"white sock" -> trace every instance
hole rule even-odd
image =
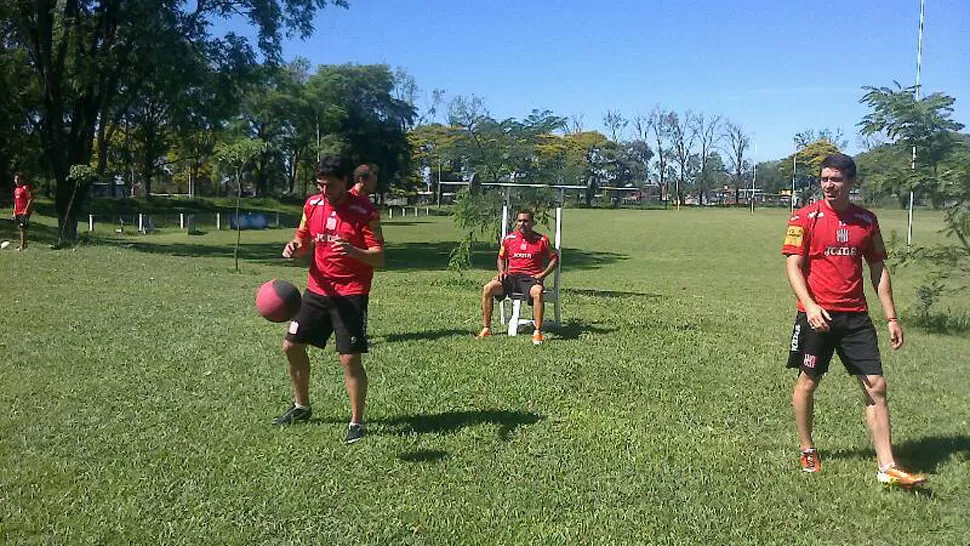
[[[299,409],[310,409],[310,407],[309,405],[305,405],[305,406],[298,403],[294,402],[294,406]]]
[[[349,423],[349,427],[359,426],[363,426],[363,423],[361,423],[352,421]]]

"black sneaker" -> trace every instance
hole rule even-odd
[[[352,444],[357,442],[364,438],[366,433],[365,428],[363,424],[350,424],[349,427],[345,442],[348,444]]]
[[[312,414],[311,407],[299,408],[293,403],[284,413],[273,419],[273,424],[282,426],[292,424],[299,421],[308,421]]]

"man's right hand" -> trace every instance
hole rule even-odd
[[[807,321],[811,328],[817,332],[827,332],[830,330],[829,323],[831,320],[829,313],[824,309],[817,305],[805,306]]]
[[[305,249],[301,241],[297,240],[292,240],[286,244],[284,248],[282,253],[282,257],[288,259],[301,256],[305,253]]]

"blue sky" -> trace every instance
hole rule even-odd
[[[841,128],[849,141],[849,153],[858,152],[856,124],[867,111],[858,101],[864,85],[913,84],[915,79],[919,0],[786,1],[646,0],[633,1],[513,0],[351,0],[350,9],[326,8],[317,15],[315,35],[306,41],[287,40],[284,47],[284,58],[307,57],[313,64],[382,63],[408,70],[425,92],[442,87],[449,97],[474,94],[482,97],[494,118],[522,117],[538,107],[565,116],[581,116],[587,129],[603,130],[602,119],[606,109],[615,109],[628,117],[660,107],[722,115],[742,125],[758,143],[758,160],[779,158],[791,153],[793,133],[806,129]],[[970,0],[926,0],[922,72],[923,92],[942,91],[957,98],[956,119],[970,127]]]

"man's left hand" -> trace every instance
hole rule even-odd
[[[891,346],[893,350],[897,350],[903,346],[904,340],[903,331],[897,320],[888,322],[888,330],[889,328]]]
[[[355,247],[348,241],[339,237],[331,242],[331,247],[335,254],[342,256],[346,256],[357,259],[361,256],[361,250]]]

